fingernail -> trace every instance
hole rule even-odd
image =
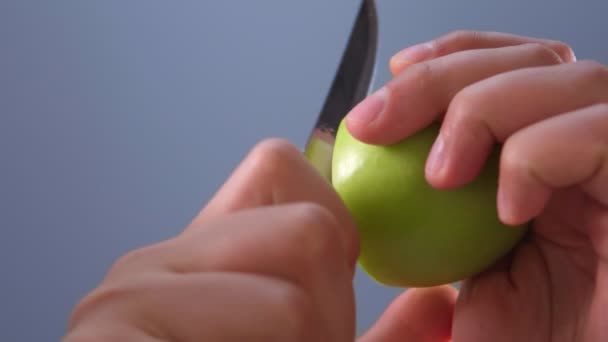
[[[438,176],[441,172],[444,166],[445,162],[444,153],[445,147],[445,143],[443,138],[441,134],[439,134],[434,143],[430,153],[428,159],[426,166],[426,173],[431,176],[434,177]]]
[[[347,116],[347,120],[351,123],[355,123],[359,125],[368,125],[377,119],[383,113],[387,100],[387,91],[385,87],[383,87],[365,99],[351,110],[351,112]]]
[[[432,47],[430,43],[423,43],[421,44],[415,45],[400,51],[391,58],[391,63],[398,65],[411,64],[417,63],[425,60],[431,57],[433,51]]]
[[[513,206],[511,201],[509,201],[505,192],[501,186],[499,186],[498,191],[497,198],[498,212],[499,218],[503,223],[507,224],[511,224],[515,218],[515,214]]]

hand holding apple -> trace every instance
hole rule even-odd
[[[466,279],[455,307],[452,338],[454,342],[511,341],[607,341],[608,333],[605,323],[608,291],[608,67],[593,61],[577,61],[571,49],[561,42],[493,32],[463,32],[452,33],[402,51],[393,57],[390,64],[395,78],[355,108],[346,118],[335,158],[337,188],[352,211],[361,232],[362,264],[382,282],[424,284],[432,280],[457,278],[450,267],[471,271],[501,254],[515,237],[498,236],[508,229],[491,220],[496,215],[504,225],[513,226],[531,222],[529,233],[503,261]],[[446,269],[431,269],[424,273],[426,264],[435,268],[440,262],[433,252],[450,254],[444,261]],[[466,244],[459,257],[450,248],[449,239]],[[466,205],[475,203],[487,211],[477,215]],[[423,183],[423,174],[429,186],[444,193],[434,192]],[[493,255],[486,254],[485,246],[495,248]],[[442,212],[448,217],[455,222],[441,221]],[[427,235],[415,231],[423,224]],[[474,257],[466,253],[479,253],[476,266]],[[496,167],[498,171],[496,184],[492,184]],[[476,236],[463,237],[465,232]]]
[[[435,123],[398,143],[387,146],[366,144],[354,138],[342,122],[336,139],[332,169],[332,183],[353,215],[361,237],[361,252],[359,261],[364,270],[379,282],[387,285],[407,287],[425,287],[441,285],[471,277],[488,268],[512,249],[526,231],[525,226],[511,227],[504,225],[498,218],[495,201],[498,178],[498,151],[494,153],[481,174],[471,183],[457,189],[447,190],[438,190],[430,186],[425,178],[424,169],[425,161],[440,128]]]

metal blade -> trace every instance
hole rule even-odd
[[[341,121],[352,108],[366,97],[369,93],[375,69],[378,34],[378,23],[375,0],[363,0],[343,56],[324,105],[306,145],[305,154],[308,159],[328,181],[331,181],[331,163],[336,132]]]

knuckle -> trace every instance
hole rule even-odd
[[[124,254],[117,259],[113,264],[110,270],[110,274],[111,273],[116,270],[125,268],[132,265],[137,264],[142,260],[146,259],[149,250],[145,247],[130,251]]]
[[[472,30],[462,29],[454,30],[444,35],[437,40],[444,42],[449,42],[465,44],[470,44],[476,41],[480,38],[480,32]]]
[[[302,154],[295,146],[285,139],[279,138],[270,138],[261,141],[255,145],[249,154],[248,159],[252,165],[254,170],[265,174],[269,173],[272,174],[276,172],[279,165],[283,165],[287,161],[292,160],[295,155]]]
[[[299,206],[298,212],[294,219],[300,221],[300,233],[297,239],[299,239],[304,243],[309,255],[313,257],[315,260],[320,258],[324,259],[329,256],[333,256],[336,250],[340,250],[341,241],[337,221],[328,209],[317,204],[313,203],[305,203]]]
[[[555,52],[561,57],[563,61],[573,61],[576,59],[575,54],[573,48],[569,45],[563,42],[559,41],[551,41],[550,45]]]
[[[92,291],[88,294],[74,307],[69,320],[69,326],[74,327],[87,317],[90,314],[98,311],[100,307],[112,306],[118,303],[125,302],[123,298],[133,296],[137,291],[134,287],[127,284],[103,284]]]
[[[474,110],[482,105],[479,102],[482,97],[477,96],[477,92],[474,87],[468,86],[470,87],[466,87],[457,93],[452,100],[449,106],[449,110],[451,119],[457,122],[466,121],[470,120],[480,110]]]
[[[479,89],[473,86],[468,86],[456,94],[449,106],[448,110],[442,131],[447,135],[461,134],[457,132],[466,132],[466,135],[473,141],[483,141],[487,138],[489,131],[492,131],[489,122],[492,119],[487,116],[486,106],[484,102],[486,98]]]
[[[329,210],[315,203],[299,203],[289,205],[288,221],[284,221],[285,226],[279,227],[284,230],[280,243],[268,247],[268,252],[281,263],[290,264],[290,268],[298,272],[287,272],[289,277],[295,277],[298,281],[313,277],[318,273],[321,265],[329,263],[333,265],[334,260],[341,260],[342,244],[336,220]],[[240,242],[242,241],[249,246],[255,245],[259,248],[259,243],[249,239],[236,241],[225,238],[213,242],[203,251],[199,252],[207,270],[239,271],[251,268],[252,263],[250,259],[244,257]]]
[[[285,284],[273,292],[273,303],[272,307],[276,308],[276,314],[279,318],[277,323],[281,322],[282,330],[286,332],[289,336],[284,336],[290,340],[302,341],[309,340],[313,340],[311,335],[315,335],[318,327],[316,327],[316,319],[317,315],[315,311],[315,306],[309,294],[303,289],[292,284],[284,283]]]
[[[265,161],[281,160],[287,157],[291,156],[295,154],[299,154],[300,152],[296,147],[287,140],[280,138],[269,138],[263,140],[255,145],[252,150],[251,155]]]
[[[155,244],[132,250],[121,256],[112,264],[108,272],[108,276],[115,276],[126,272],[131,273],[136,269],[142,272],[142,266],[154,264],[157,259],[156,255],[160,252],[163,244]]]
[[[454,30],[436,39],[433,43],[433,45],[437,54],[442,55],[446,53],[446,51],[455,46],[461,49],[468,49],[474,46],[481,40],[483,35],[481,32],[472,30]]]
[[[198,260],[196,265],[196,269],[200,269],[211,272],[237,272],[249,270],[255,265],[249,257],[243,253],[243,247],[248,248],[243,244],[242,239],[238,240],[228,237],[224,237],[219,239],[209,240],[211,243],[203,246],[198,250],[193,252]],[[181,273],[189,273],[190,270],[182,269]],[[251,257],[259,258],[258,254]]]
[[[558,53],[554,50],[547,46],[539,43],[528,43],[523,45],[528,49],[535,60],[541,61],[548,64],[558,64],[562,63],[562,59]]]
[[[333,215],[328,209],[321,205],[317,203],[311,202],[304,202],[299,205],[294,215],[301,222],[305,225],[317,227],[321,227],[334,226],[336,223],[335,219]]]
[[[124,319],[129,315],[134,313],[133,309],[137,310],[147,305],[155,305],[149,300],[152,298],[158,298],[159,290],[164,292],[171,291],[167,286],[171,286],[171,282],[170,278],[166,277],[167,273],[157,272],[153,273],[152,272],[121,279],[106,279],[97,287],[90,292],[79,302],[75,306],[69,318],[68,325],[69,328],[74,328],[82,323],[86,323],[90,318],[94,320],[101,313],[108,312],[109,307],[115,318]],[[146,320],[149,317],[139,317]],[[118,315],[125,315],[119,318]],[[145,313],[145,310],[140,313]]]
[[[313,203],[302,203],[291,218],[297,223],[295,233],[291,234],[289,244],[290,248],[284,253],[292,266],[298,269],[302,279],[317,279],[326,269],[331,269],[336,271],[340,271],[342,266],[348,263],[344,261],[347,258],[345,237],[341,233],[337,221],[333,215],[325,208]]]
[[[608,87],[608,67],[596,61],[592,60],[586,60],[578,63],[581,69],[582,76],[585,81],[600,85],[604,87]],[[604,91],[607,89],[603,89]]]
[[[501,169],[513,174],[514,173],[519,173],[526,170],[529,170],[529,165],[528,161],[529,159],[526,152],[529,149],[521,148],[522,144],[521,140],[517,134],[517,133],[506,141],[501,152]]]

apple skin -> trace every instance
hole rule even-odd
[[[343,121],[338,130],[332,160],[332,184],[355,220],[361,241],[360,266],[374,280],[384,285],[400,287],[428,287],[457,282],[482,272],[508,253],[521,240],[527,229],[527,225],[514,227],[502,224],[497,215],[496,201],[499,161],[499,148],[495,149],[480,174],[474,181],[455,189],[439,190],[429,185],[425,178],[424,169],[426,159],[439,130],[439,124],[433,124],[396,144],[385,146],[365,144],[352,136]]]

